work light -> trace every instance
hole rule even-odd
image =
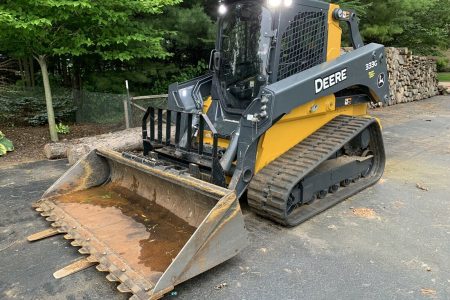
[[[268,5],[272,7],[276,7],[280,6],[280,5],[282,2],[282,0],[268,0]]]
[[[227,10],[227,8],[225,4],[224,3],[220,3],[218,10],[218,12],[221,16],[222,15],[226,14]]]

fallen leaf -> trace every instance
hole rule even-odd
[[[424,295],[431,296],[435,296],[437,294],[436,290],[426,288],[422,288],[421,291],[422,294]]]
[[[416,183],[416,187],[421,190],[426,191],[430,190],[427,188],[429,187],[427,187],[423,185],[424,184]]]
[[[220,284],[215,286],[214,289],[219,290],[227,286],[227,283],[225,282],[221,283]]]
[[[354,208],[352,211],[355,216],[361,217],[369,219],[380,219],[377,215],[373,209],[369,208]]]

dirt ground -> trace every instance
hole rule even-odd
[[[43,148],[45,144],[51,142],[50,139],[48,127],[44,126],[34,127],[29,126],[25,127],[12,127],[0,128],[0,129],[13,143],[15,148],[14,152],[10,152],[5,156],[0,157],[0,164],[11,164],[42,160],[46,158],[43,152]],[[70,126],[70,134],[59,134],[59,140],[69,140],[89,136],[107,133],[121,129],[120,125],[102,124],[74,124]]]

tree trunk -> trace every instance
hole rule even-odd
[[[21,58],[18,59],[20,73],[21,77],[23,83],[25,84],[25,76],[24,72],[23,63]]]
[[[44,87],[46,104],[47,108],[48,121],[51,140],[54,142],[58,142],[58,137],[57,133],[56,128],[54,113],[52,101],[51,87],[50,86],[47,65],[46,57],[44,55],[40,55],[35,57],[39,64],[41,69]]]
[[[67,149],[69,146],[69,142],[59,142],[55,143],[49,143],[44,146],[44,152],[45,156],[49,159],[56,159],[63,158],[67,157]]]
[[[76,112],[76,121],[78,122],[82,121],[82,114],[83,99],[81,89],[81,79],[80,60],[76,57],[72,59],[73,67],[72,76],[73,74],[72,83],[73,97],[74,103],[77,109]]]
[[[34,67],[34,62],[32,57],[29,58],[30,70],[31,87],[34,88],[35,88],[35,77],[34,70],[35,72]]]
[[[129,151],[142,150],[142,129],[139,127],[100,135],[87,137],[56,143],[49,143],[44,146],[44,153],[48,159],[52,159],[68,157],[70,165],[71,164],[75,163],[79,158],[93,149],[98,148],[106,148],[118,151]],[[171,135],[174,136],[174,131]],[[163,139],[166,137],[163,134]]]
[[[69,87],[71,86],[71,79],[67,64],[67,58],[63,57],[61,60],[61,67],[64,84],[64,86]]]
[[[23,60],[23,64],[25,77],[25,85],[27,88],[31,87],[30,71],[29,66],[29,61],[27,57],[26,56]]]

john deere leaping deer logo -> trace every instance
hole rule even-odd
[[[377,81],[378,88],[380,88],[384,86],[385,82],[385,75],[384,73],[380,73],[378,76]]]

